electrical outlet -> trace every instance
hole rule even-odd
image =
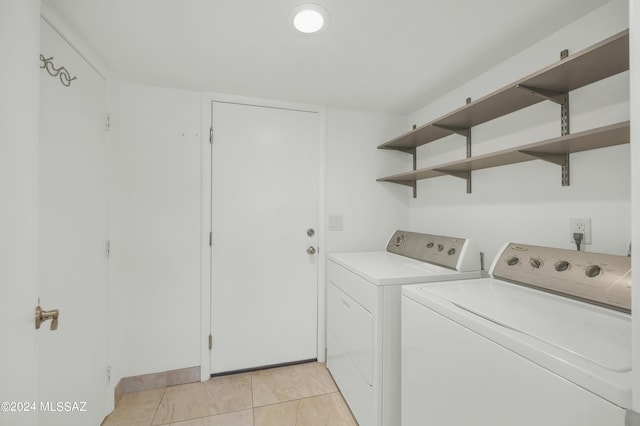
[[[583,239],[582,244],[591,244],[591,218],[570,218],[570,231],[569,235],[570,239],[570,242],[576,244],[573,236],[574,233],[583,233]]]

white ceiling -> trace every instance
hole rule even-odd
[[[408,114],[489,68],[609,1],[607,0],[248,0],[42,0],[48,7],[89,45],[122,80],[176,88],[200,90],[348,108]],[[329,23],[319,34],[305,35],[297,33],[289,26],[288,16],[291,9],[304,2],[320,3],[329,13]]]

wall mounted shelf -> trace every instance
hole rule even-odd
[[[546,100],[561,102],[563,94],[617,74],[629,69],[629,44],[628,29],[545,68],[520,80],[468,104],[452,112],[389,141],[379,146],[380,149],[392,149],[407,152],[417,147],[453,134],[464,134],[470,128]]]
[[[567,55],[567,50],[561,53],[561,60],[526,77],[472,102],[468,98],[465,106],[378,146],[379,149],[393,149],[413,155],[413,171],[377,179],[378,181],[391,182],[412,187],[416,198],[416,181],[446,175],[455,176],[467,180],[467,192],[471,193],[471,171],[537,159],[548,161],[561,166],[562,186],[569,186],[569,153],[629,143],[629,121],[569,135],[569,92],[620,73],[629,69],[629,31],[625,30],[573,55]],[[471,131],[473,127],[546,100],[561,105],[561,137],[476,157],[471,156]],[[416,153],[418,147],[454,134],[467,137],[467,159],[423,169],[416,170]]]
[[[471,171],[496,167],[538,159],[547,161],[563,166],[567,154],[630,143],[630,125],[629,121],[614,124],[534,143],[461,160],[378,179],[378,181],[392,182],[413,187],[416,181],[442,176],[449,175],[467,179]]]

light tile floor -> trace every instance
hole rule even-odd
[[[206,382],[189,384],[124,394],[114,410],[103,423],[103,426],[146,426],[165,425],[188,426],[358,426],[329,373],[324,363],[309,363],[254,372],[213,378]]]

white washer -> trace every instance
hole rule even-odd
[[[454,280],[480,277],[480,253],[470,240],[402,231],[397,231],[392,235],[385,252],[329,254],[327,277],[327,366],[360,426],[400,426],[400,305],[401,285],[411,283]]]
[[[489,278],[452,282],[445,285],[414,285],[404,287],[402,293],[402,426],[434,425],[443,426],[473,425],[480,426],[623,426],[631,403],[631,324],[630,307],[631,285],[630,258],[509,243],[503,249],[492,265]]]

